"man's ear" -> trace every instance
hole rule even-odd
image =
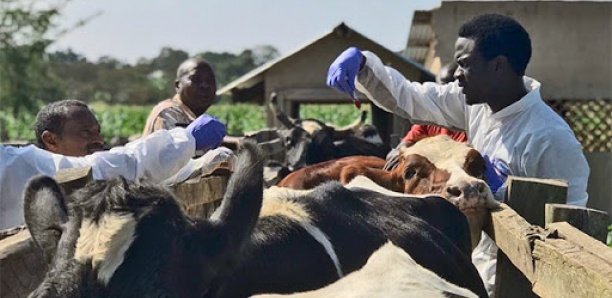
[[[509,62],[506,56],[500,55],[498,55],[489,62],[492,63],[492,64],[495,71],[499,71],[504,70],[504,68],[509,66]]]
[[[178,79],[176,79],[175,82],[175,90],[178,94],[180,84],[180,80]]]
[[[54,179],[44,176],[38,176],[31,179],[26,186],[24,194],[24,216],[27,226],[34,241],[42,251],[48,265],[55,255],[57,246],[64,229],[64,225],[68,220],[68,214],[64,196],[59,186]]]
[[[58,135],[47,130],[45,130],[41,135],[41,137],[46,149],[54,150],[57,146],[58,140]]]

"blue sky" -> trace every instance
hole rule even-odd
[[[74,0],[65,7],[59,24],[68,28],[78,20],[99,12],[103,13],[83,27],[76,29],[63,37],[51,49],[65,49],[69,47],[91,59],[96,59],[106,54],[127,62],[134,62],[141,57],[154,57],[162,46],[169,46],[193,53],[204,51],[227,51],[237,53],[244,49],[266,44],[272,45],[284,54],[324,34],[343,21],[356,30],[394,51],[405,48],[414,10],[430,9],[440,5],[440,0],[403,1],[397,0],[357,0],[353,1],[313,0],[261,0],[257,1],[205,0],[99,0]]]

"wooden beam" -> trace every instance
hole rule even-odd
[[[531,242],[534,237],[539,237],[545,234],[544,230],[536,226],[531,225],[515,211],[505,204],[501,204],[501,209],[491,212],[491,222],[490,229],[486,231],[489,235],[496,243],[499,249],[505,253],[513,264],[531,281],[534,270],[533,265],[533,261],[531,257]]]
[[[305,103],[307,102],[312,103],[351,103],[349,96],[331,88],[294,88],[290,89],[282,90],[276,92],[285,100],[290,101],[295,101]],[[363,102],[369,102],[366,96],[358,93],[358,98]]]
[[[534,292],[543,297],[612,297],[612,250],[600,242],[588,236],[565,222],[550,224],[550,228],[556,230],[560,239],[547,239],[543,241],[536,240],[533,253],[535,264],[535,274],[533,284]]]
[[[568,184],[560,180],[528,178],[524,177],[510,176],[507,181],[508,189],[508,205],[529,222],[529,223],[540,226],[544,226],[545,204],[553,203],[560,204],[566,204]]]
[[[548,224],[556,222],[566,222],[590,236],[604,243],[606,242],[607,232],[607,228],[609,224],[609,218],[607,212],[588,208],[563,204],[546,204],[545,209],[545,223],[548,227]]]

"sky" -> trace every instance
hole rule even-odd
[[[141,57],[154,58],[164,46],[185,50],[191,54],[207,51],[239,53],[243,50],[261,45],[272,45],[282,54],[288,53],[308,43],[330,31],[342,21],[347,25],[393,51],[405,49],[414,10],[428,10],[440,5],[440,0],[338,0],[239,0],[235,1],[227,0],[73,0],[63,9],[58,24],[64,28],[71,27],[79,20],[101,13],[84,26],[76,29],[65,35],[52,46],[51,50],[70,48],[92,60],[107,55],[132,64]]]

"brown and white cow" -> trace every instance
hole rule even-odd
[[[440,194],[454,204],[465,214],[469,221],[473,247],[477,244],[489,210],[495,208],[500,205],[494,200],[490,189],[482,179],[484,175],[484,160],[480,153],[466,144],[454,141],[448,136],[441,135],[423,139],[410,147],[402,148],[397,166],[390,171],[383,171],[382,167],[372,166],[373,162],[370,158],[355,157],[349,163],[339,160],[307,167],[295,172],[289,181],[289,176],[278,184],[289,187],[316,185],[318,181],[339,180],[343,185],[349,182],[355,177],[361,175],[366,176],[379,185],[392,191],[410,194]],[[334,175],[324,176],[330,172]],[[293,181],[299,181],[294,185]]]
[[[365,167],[375,169],[382,169],[385,164],[385,160],[381,158],[373,156],[350,156],[338,159],[319,163],[296,170],[285,177],[276,185],[280,187],[286,187],[296,189],[311,189],[319,185],[329,181],[340,181],[346,184],[349,177],[352,179],[353,171],[346,171],[351,165],[357,165],[360,167]]]
[[[433,196],[423,198],[395,197],[363,188],[347,188],[334,181],[307,192],[275,187],[263,193],[262,156],[255,145],[245,144],[240,153],[221,206],[209,220],[194,220],[185,216],[171,193],[159,186],[117,179],[109,181],[95,181],[66,199],[52,178],[38,177],[29,182],[24,199],[25,218],[34,240],[43,250],[50,268],[43,282],[30,296],[35,297],[243,297],[260,293],[291,293],[316,289],[335,281],[344,275],[362,267],[373,252],[389,240],[404,250],[419,264],[452,283],[486,297],[484,286],[470,259],[468,226],[464,216],[446,200]]]
[[[469,290],[456,286],[415,262],[413,258],[402,249],[388,242],[373,253],[362,268],[323,288],[307,292],[283,295],[279,294],[258,295],[251,298],[321,298],[325,297],[348,298],[411,298],[415,297],[426,298],[438,298],[457,297],[474,298],[478,296]]]

